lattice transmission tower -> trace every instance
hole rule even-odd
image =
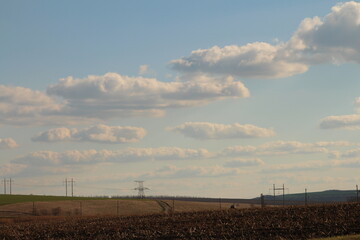
[[[138,183],[138,187],[136,188],[134,188],[134,190],[138,190],[138,197],[141,198],[145,198],[145,190],[151,190],[148,188],[144,187],[144,181],[137,180],[134,182]]]

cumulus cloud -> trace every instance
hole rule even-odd
[[[229,168],[237,168],[253,166],[259,166],[265,164],[263,163],[265,162],[258,158],[255,158],[251,159],[238,159],[230,161],[228,161],[222,166]]]
[[[200,49],[191,52],[190,56],[171,61],[172,68],[178,71],[186,73],[198,73],[200,72],[214,74],[238,76],[244,78],[280,78],[287,77],[302,73],[307,71],[310,65],[325,63],[333,63],[338,64],[350,62],[353,63],[360,63],[360,45],[358,41],[360,37],[360,3],[352,1],[338,4],[331,9],[331,12],[322,19],[318,17],[304,19],[289,41],[284,43],[278,43],[275,45],[263,42],[256,42],[241,46],[232,45],[223,47],[215,46],[208,49]]]
[[[63,152],[41,151],[31,153],[13,160],[12,162],[18,164],[45,166],[77,165],[84,164],[91,164],[107,162],[121,163],[122,162],[131,162],[153,160],[182,160],[203,159],[213,157],[212,153],[205,149],[188,149],[173,147],[163,147],[159,148],[129,148],[122,150],[115,151],[105,150],[87,150],[81,151],[75,150]]]
[[[6,164],[5,164],[1,166],[0,167],[0,175],[6,177],[10,177],[23,171],[26,167],[26,165],[21,164],[17,164],[10,163]]]
[[[148,72],[149,68],[149,66],[147,65],[140,65],[139,68],[139,75],[144,75]]]
[[[273,166],[268,167],[262,171],[265,173],[282,172],[292,172],[309,171],[316,170],[325,169],[331,166],[331,164],[326,162],[320,161],[312,161],[308,162],[304,162],[295,164],[281,164]]]
[[[215,139],[238,138],[253,138],[270,137],[275,135],[274,130],[270,129],[263,128],[248,124],[242,125],[238,123],[228,125],[205,122],[187,122],[176,127],[168,128],[168,130],[180,133],[187,137],[199,139]]]
[[[320,128],[325,129],[333,129],[340,128],[353,130],[354,129],[360,129],[360,115],[358,114],[353,114],[351,115],[329,116],[321,120],[320,124]]]
[[[249,90],[240,82],[236,82],[231,79],[227,78],[223,81],[213,80],[211,81],[161,82],[153,78],[133,77],[123,76],[116,73],[108,73],[102,76],[91,76],[81,79],[77,79],[70,77],[62,79],[57,83],[48,87],[47,92],[50,95],[61,97],[67,102],[66,108],[67,114],[101,118],[119,116],[154,115],[162,115],[167,108],[189,107],[206,104],[212,101],[228,98],[243,98],[249,96]]]
[[[120,117],[145,116],[159,117],[164,115],[165,111],[170,108],[190,107],[202,105],[215,101],[230,98],[245,98],[250,96],[248,89],[241,83],[230,77],[214,78],[197,76],[199,80],[184,81],[162,82],[154,78],[134,77],[123,76],[116,73],[108,73],[101,76],[90,76],[80,79],[69,77],[60,79],[58,83],[48,86],[46,94],[42,92],[20,87],[13,87],[0,85],[0,123],[13,125],[38,124],[57,125],[87,123],[92,123],[111,118]]]
[[[338,154],[333,157],[338,158],[359,158],[360,156],[360,148],[355,148],[357,149],[352,149],[344,152],[342,153],[338,152]]]
[[[296,141],[274,141],[276,142],[271,142],[263,144],[259,146],[234,146],[225,148],[221,153],[221,155],[231,157],[243,156],[266,155],[276,155],[299,154],[308,154],[325,153],[329,153],[330,151],[327,147],[340,147],[353,145],[351,143],[342,141],[336,142],[324,142],[308,143],[304,143]]]
[[[6,138],[2,139],[0,137],[0,149],[9,149],[18,147],[18,145],[14,139],[10,138]]]
[[[262,170],[262,172],[266,173],[287,172],[301,172],[325,170],[331,168],[359,168],[360,166],[360,160],[358,159],[350,159],[348,160],[344,160],[322,161],[309,161],[300,163],[288,164],[280,164],[271,166],[267,166],[267,168]]]
[[[20,87],[16,87],[0,85],[0,123],[15,125],[20,125],[25,124],[31,122],[31,123],[35,122],[42,123],[56,122],[59,114],[62,108],[62,105],[57,103],[54,99],[39,91],[35,91],[27,88]]]
[[[138,74],[141,76],[149,75],[151,76],[155,76],[156,74],[156,72],[152,69],[148,66],[150,65],[143,64],[145,65],[140,65],[139,68]]]
[[[50,129],[44,132],[40,133],[36,136],[31,139],[34,141],[49,142],[72,141],[83,141],[105,143],[126,143],[137,142],[141,140],[146,134],[146,130],[142,128],[137,127],[125,126],[109,126],[101,124],[88,128],[80,129],[80,130],[73,128],[72,129],[66,128],[58,128]]]
[[[232,75],[244,78],[277,78],[286,77],[305,72],[308,68],[307,64],[291,61],[281,56],[281,51],[284,51],[284,45],[273,45],[262,42],[256,42],[241,46],[232,45],[223,47],[215,46],[209,49],[201,49],[192,51],[190,56],[171,61],[172,67],[174,69],[181,72],[192,72],[194,73],[201,72],[213,74]]]
[[[301,50],[302,57],[310,63],[320,63],[329,62],[339,64],[347,62],[360,63],[360,46],[358,40],[360,37],[360,3],[354,1],[336,4],[331,10],[331,12],[323,19],[317,17],[305,19],[290,41],[289,46],[293,49]]]
[[[329,116],[322,119],[321,118],[320,124],[320,128],[325,129],[338,129],[356,130],[360,129],[360,114],[352,114],[350,115]],[[360,112],[360,98],[356,98],[355,103],[355,108],[357,112]]]
[[[349,168],[360,168],[360,159],[353,159],[349,160],[335,160],[332,162],[332,166],[336,167]]]
[[[245,172],[235,168],[231,169],[232,168],[227,168],[220,166],[214,166],[202,167],[198,166],[180,167],[169,165],[151,172],[146,173],[138,176],[143,179],[156,178],[180,178],[203,177],[214,177],[231,176],[238,175],[246,173]]]

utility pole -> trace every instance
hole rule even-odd
[[[73,198],[73,189],[75,181],[74,181],[72,177],[71,180],[69,180],[66,178],[64,182],[65,184],[66,198],[68,195],[68,185],[71,184],[70,186],[71,188],[71,195]]]
[[[71,180],[67,181],[71,183],[71,196],[73,197],[74,196],[73,193],[73,189],[75,181],[73,179],[72,177]]]
[[[309,205],[308,204],[308,197],[307,190],[305,187],[305,206]]]
[[[68,195],[68,181],[66,177],[65,182],[65,186],[66,194],[66,198]]]
[[[264,208],[265,207],[265,203],[264,196],[265,195],[261,194],[260,199],[261,203],[261,207]]]
[[[282,188],[283,192],[283,207],[285,204],[285,190],[284,183]]]
[[[4,185],[4,195],[6,195],[6,187],[7,181],[5,177],[3,181],[2,179],[2,181]]]
[[[273,197],[274,203],[275,205],[276,198],[276,194],[275,189],[276,191],[275,184],[273,184]]]
[[[359,192],[358,185],[356,185],[356,192],[357,194],[356,201],[359,202]]]
[[[14,182],[10,177],[9,181],[9,185],[10,187],[9,192],[11,196],[12,194],[12,182]]]

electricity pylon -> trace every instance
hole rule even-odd
[[[143,181],[137,180],[134,182],[138,183],[138,187],[136,188],[134,188],[134,190],[138,190],[138,197],[141,198],[145,198],[145,190],[151,190],[148,188],[144,187],[143,183],[145,182]]]

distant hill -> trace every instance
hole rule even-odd
[[[309,203],[318,203],[345,202],[356,201],[356,196],[357,198],[356,191],[354,190],[325,190],[327,191],[317,192],[313,192],[307,193],[308,204]],[[297,202],[300,204],[305,202],[305,193],[297,193],[295,194],[286,194],[285,197],[285,202],[287,202],[287,204],[296,204]],[[276,204],[282,204],[283,199],[283,195],[277,195],[275,198],[275,203],[274,200],[274,196],[268,195],[264,195],[265,202],[269,203],[272,202]],[[254,198],[259,200],[261,198]]]
[[[352,202],[356,201],[356,190],[327,190],[320,192],[308,192],[307,195],[308,203],[325,203],[348,202]],[[215,198],[193,197],[185,197],[179,196],[175,197],[167,196],[150,196],[146,198],[154,198],[158,199],[169,200],[173,199],[185,201],[206,202],[211,202],[238,203],[261,204],[260,197],[249,199],[223,198]],[[285,205],[301,205],[305,204],[305,193],[296,193],[294,194],[285,194]],[[265,205],[283,205],[283,195],[277,195],[274,200],[274,196],[270,195],[264,195]]]

